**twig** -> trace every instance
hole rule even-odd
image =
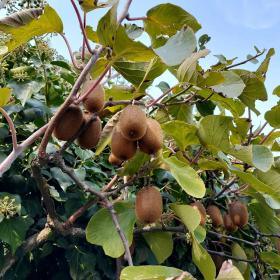
[[[178,226],[176,227],[158,227],[142,228],[138,228],[134,230],[134,234],[137,234],[151,232],[167,232],[182,233],[186,233],[186,230],[184,226]]]
[[[8,123],[12,138],[13,148],[14,151],[17,150],[18,146],[17,141],[17,135],[16,130],[14,124],[12,120],[6,111],[1,107],[0,106],[0,111],[3,115],[7,122]]]
[[[158,103],[161,99],[169,93],[175,88],[177,87],[175,86],[174,86],[170,88],[159,96],[159,97],[155,99],[146,106],[148,108],[154,106],[154,104]]]
[[[277,128],[274,128],[261,140],[260,144],[266,143],[265,142],[271,135],[276,129]]]
[[[167,103],[183,94],[187,91],[193,87],[193,85],[188,85],[188,86],[178,93],[172,96],[164,102],[163,103],[163,104],[167,104]],[[196,93],[192,94],[195,95],[195,94]]]
[[[268,124],[267,120],[260,129],[256,131],[253,135],[253,138],[257,137],[259,134],[260,136],[260,134]]]
[[[251,111],[249,107],[248,110],[248,119],[250,123],[249,133],[247,143],[248,146],[250,144],[253,136],[253,127],[252,122]]]
[[[107,185],[102,188],[102,192],[105,192],[110,191],[117,180],[118,179],[118,175],[115,175]]]
[[[129,8],[132,2],[132,0],[127,0],[125,4],[124,8],[118,19],[118,22],[119,24],[127,17]]]
[[[85,48],[86,42],[85,44],[85,39],[83,36],[82,51],[81,56],[83,62],[85,58]],[[86,27],[86,17],[87,13],[85,12],[84,11],[83,26],[84,31]]]
[[[82,69],[82,66],[77,65],[77,63],[73,53],[69,42],[66,36],[64,35],[66,34],[60,33],[59,33],[64,40],[68,50],[73,66],[77,69],[80,70]]]
[[[204,150],[205,149],[201,146],[196,154],[192,160],[191,159],[191,164],[196,164],[199,158],[202,154]]]
[[[80,28],[82,32],[85,43],[89,52],[93,54],[94,54],[94,53],[91,48],[89,42],[84,28],[82,19],[78,9],[76,5],[74,0],[70,0],[74,9],[79,22]]]
[[[128,21],[132,21],[145,20],[148,18],[144,16],[142,17],[130,17],[128,13],[125,19]]]
[[[220,252],[219,252],[207,249],[208,253],[212,254],[213,255],[217,255],[230,259],[238,261],[246,262],[251,263],[253,263],[257,260],[253,259],[244,259],[240,258],[225,254],[226,253]]]
[[[228,70],[235,67],[245,64],[250,61],[255,59],[264,54],[266,50],[264,49],[263,51],[250,58],[238,63],[225,67],[224,70]]]
[[[216,200],[218,198],[233,185],[236,181],[236,177],[235,177],[231,179],[226,185],[222,184],[223,186],[222,190],[217,194],[215,195],[213,199]],[[220,179],[219,182],[220,183],[221,183]]]

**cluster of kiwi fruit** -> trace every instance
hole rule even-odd
[[[248,211],[246,205],[239,201],[235,201],[229,204],[228,208],[228,212],[223,215],[218,207],[214,205],[209,205],[206,210],[201,202],[197,201],[191,204],[191,206],[196,208],[200,211],[201,219],[200,224],[205,226],[207,218],[207,214],[211,218],[213,227],[217,228],[223,226],[227,231],[232,232],[244,226],[248,223],[248,217],[249,219]]]
[[[54,136],[58,139],[63,141],[67,141],[73,139],[77,134],[83,125],[90,121],[93,113],[98,113],[103,109],[105,100],[105,94],[102,86],[98,84],[95,89],[91,91],[85,100],[83,101],[84,111],[77,105],[70,105],[63,114],[57,122],[53,132]],[[97,115],[94,121],[93,119],[87,126],[83,132],[78,136],[77,141],[79,146],[85,149],[90,149],[94,148],[97,144],[99,140],[101,133],[102,127],[100,118]],[[89,80],[84,83],[81,93],[85,93],[92,87],[95,82],[93,80]]]
[[[137,219],[141,224],[149,224],[157,222],[161,217],[163,209],[163,204],[161,195],[159,189],[154,186],[145,186],[136,194],[135,212]]]
[[[151,118],[147,118],[143,110],[139,106],[132,104],[124,108],[120,115],[119,120],[116,126],[113,131],[112,135],[111,146],[111,154],[109,157],[109,162],[113,164],[118,165],[134,156],[138,148],[143,152],[149,154],[155,154],[161,149],[163,140],[163,136],[161,128],[159,123],[155,120]]]

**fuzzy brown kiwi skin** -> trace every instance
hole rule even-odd
[[[102,127],[101,121],[99,117],[96,117],[96,119],[91,121],[91,122],[83,132],[78,138],[77,141],[79,146],[85,149],[90,149],[94,148],[97,144],[101,135]],[[89,113],[84,113],[84,121],[87,122],[90,120],[91,116],[91,114]]]
[[[53,133],[56,138],[60,140],[67,141],[71,139],[79,130],[82,125],[84,120],[82,111],[78,106],[74,105],[70,105],[66,110],[65,112],[57,122],[54,129]]]
[[[90,92],[90,93],[83,102],[84,106],[87,111],[92,112],[92,113],[101,111],[103,109],[105,101],[105,95],[103,87],[99,84],[98,84],[93,91]],[[86,81],[84,85],[82,90],[82,94],[86,93],[88,89],[94,85],[95,81],[93,80],[88,80],[90,81]]]
[[[124,108],[120,115],[119,122],[119,127],[122,134],[125,138],[131,141],[135,141],[140,139],[141,138],[145,135],[147,129],[147,125],[146,116],[142,109],[138,106],[134,105],[129,105],[125,108]]]
[[[147,186],[149,187],[144,187],[137,193],[136,197],[135,210],[136,216],[138,220],[139,221],[144,224],[148,224],[153,223],[160,219],[162,214],[163,208],[162,198],[160,193],[158,189],[156,187],[152,186]]]
[[[113,165],[121,165],[122,162],[123,161],[118,158],[112,153],[109,155],[109,157],[108,161]]]
[[[236,226],[241,227],[245,226],[248,222],[249,216],[248,218],[248,213],[247,206],[239,201],[235,201],[230,204],[228,208],[229,214],[230,215],[233,222]]]
[[[234,224],[232,220],[230,215],[228,214],[224,214],[223,218],[224,226],[227,231],[232,232],[236,231],[238,227]]]
[[[205,208],[202,204],[201,202],[197,201],[196,202],[189,204],[193,207],[197,208],[199,210],[201,217],[200,225],[205,225],[206,223],[206,214],[207,216]]]
[[[207,213],[210,217],[212,221],[212,225],[215,227],[219,227],[219,226],[223,225],[223,218],[220,210],[217,206],[213,205],[209,205],[211,206],[208,206],[206,211]]]
[[[145,134],[138,142],[139,147],[142,152],[149,154],[155,154],[161,149],[163,141],[163,137],[161,128],[159,123],[155,120],[151,118],[147,118],[147,129]]]
[[[130,141],[123,137],[123,136],[118,127],[115,127],[113,131],[111,142],[111,152],[119,159],[123,161],[127,160],[131,158],[135,155],[137,148],[137,143],[132,141]]]

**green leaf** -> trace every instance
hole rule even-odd
[[[238,74],[246,85],[242,93],[239,97],[240,100],[252,110],[257,114],[259,114],[258,110],[256,110],[255,105],[255,101],[257,100],[266,101],[267,99],[267,92],[264,84],[262,80],[258,78],[256,74],[245,70],[234,70],[234,72]]]
[[[242,259],[247,260],[247,257],[245,252],[241,246],[237,243],[233,243],[231,247],[232,251],[232,256],[238,258]],[[248,264],[247,262],[235,261],[233,261],[233,263],[239,270],[243,275],[246,272]]]
[[[265,263],[270,265],[272,267],[278,270],[280,269],[280,256],[277,254],[273,252],[262,252],[261,251],[260,256],[263,262],[265,262]]]
[[[168,113],[176,120],[178,120],[186,122],[190,124],[194,123],[193,122],[193,115],[192,110],[193,112],[193,106],[188,104],[175,104],[173,105],[169,105],[168,108]]]
[[[86,238],[89,243],[102,246],[105,253],[107,255],[114,258],[117,258],[124,254],[125,250],[123,244],[114,224],[112,218],[108,209],[103,208],[96,213],[92,217],[89,222],[86,228]],[[114,208],[117,214],[118,219],[120,226],[124,233],[128,241],[129,245],[131,245],[133,238],[133,230],[136,219],[133,205],[127,202],[119,202],[114,204]]]
[[[131,24],[125,23],[124,26],[127,34],[129,38],[134,40],[141,36],[143,33],[143,28],[138,26],[135,24]]]
[[[238,269],[234,266],[232,265],[231,261],[228,261],[224,262],[216,280],[244,280],[243,276],[242,275]]]
[[[171,209],[175,212],[176,216],[178,216],[179,217],[190,232],[194,232],[199,225],[201,220],[201,216],[199,210],[189,205],[181,205],[173,203],[173,204],[170,205]]]
[[[215,151],[227,151],[230,149],[229,134],[230,129],[232,126],[232,117],[213,115],[209,115],[203,118],[202,118],[199,124],[198,132],[198,136],[200,140],[206,147]]]
[[[117,2],[119,1],[117,0],[109,0],[105,2],[89,0],[81,0],[83,1],[79,1],[80,5],[84,12],[89,12],[96,9],[101,8],[105,8],[111,6]]]
[[[0,88],[0,107],[2,107],[6,105],[9,101],[11,97],[11,89],[9,88]]]
[[[13,94],[20,100],[22,106],[24,106],[27,101],[33,96],[33,94],[37,93],[44,87],[45,83],[43,82],[36,81],[34,80],[24,84],[18,83],[13,82],[9,84],[9,88],[10,86],[13,90]]]
[[[211,87],[214,91],[218,93],[222,93],[225,97],[231,98],[235,98],[241,95],[245,87],[245,85],[243,81],[239,76],[239,75],[231,71],[224,71],[220,73],[222,74],[224,78],[224,82],[217,85]]]
[[[151,232],[149,233],[144,233],[143,235],[145,239],[156,258],[159,264],[160,264],[166,260],[172,253],[173,249],[173,243],[172,234],[167,232]]]
[[[201,159],[198,162],[199,169],[206,170],[222,170],[227,173],[228,168],[227,164],[223,161],[213,160],[209,160],[205,158]]]
[[[3,19],[0,25],[0,31],[12,35],[12,39],[8,42],[6,44],[9,50],[9,52],[13,50],[23,44],[27,42],[31,39],[36,36],[40,36],[47,33],[53,33],[51,32],[62,33],[63,31],[63,25],[61,20],[55,10],[48,5],[44,6],[44,13],[37,19],[33,19],[28,23],[21,26],[17,26],[15,27],[3,24]]]
[[[22,243],[25,239],[26,232],[33,223],[33,218],[20,216],[14,218],[8,219],[4,219],[0,224],[0,240],[10,245],[13,254],[14,254],[16,250]]]
[[[204,84],[209,87],[212,86],[219,85],[217,84],[222,84],[225,80],[223,73],[224,72],[207,71],[204,75],[205,81],[204,79]]]
[[[274,48],[270,48],[267,53],[266,56],[266,57],[259,67],[256,72],[257,76],[263,79],[264,80],[265,80],[266,74],[268,70],[269,65],[271,58],[275,53],[275,52]]]
[[[180,150],[184,151],[185,149],[188,145],[196,144],[200,143],[196,135],[197,129],[194,125],[187,124],[186,122],[177,120],[173,120],[175,121],[170,121],[163,124],[161,126],[164,132],[168,135],[174,138]]]
[[[150,160],[150,156],[140,151],[137,151],[136,155],[131,159],[127,161],[124,165],[124,166],[120,172],[120,176],[130,175],[130,176],[135,174],[144,164]]]
[[[278,106],[271,107],[273,108],[265,113],[265,118],[266,120],[272,127],[276,128],[280,128],[280,105],[276,105]]]
[[[193,53],[183,61],[183,62],[178,69],[177,73],[177,77],[180,82],[189,82],[193,76],[196,70],[197,62],[200,58],[207,56],[210,52],[209,50],[205,49],[198,52],[194,53]]]
[[[273,90],[273,94],[278,96],[279,98],[280,96],[280,85],[278,86]]]
[[[58,66],[67,70],[72,71],[72,69],[70,65],[66,62],[61,60],[56,60],[58,61],[51,61],[51,64],[57,66]]]
[[[166,65],[171,66],[175,66],[180,64],[187,58],[191,56],[194,51],[196,47],[196,38],[191,28],[186,28],[188,29],[183,28],[183,29],[168,39],[168,40],[165,45],[158,48],[154,49],[155,53],[159,56]]]
[[[161,280],[172,279],[182,275],[183,271],[179,269],[171,267],[161,266],[149,265],[146,265],[142,266],[129,266],[124,268],[121,273],[120,280],[152,280],[150,279],[157,280]],[[196,280],[188,273],[184,273],[187,275],[179,280]]]
[[[52,167],[50,170],[51,173],[53,178],[55,178],[58,182],[63,191],[67,192],[66,191],[69,186],[73,185],[74,182],[73,181],[68,175],[61,171],[61,169],[57,167]]]
[[[88,39],[95,43],[99,43],[99,41],[98,36],[96,30],[95,32],[91,26],[86,26],[85,31]]]
[[[192,259],[195,264],[198,268],[204,277],[205,280],[213,280],[215,279],[216,271],[215,265],[211,257],[208,253],[201,245],[192,234],[193,238],[192,247]]]
[[[198,175],[195,170],[186,164],[186,163],[179,160],[176,157],[172,156],[172,157],[164,159],[164,162],[169,166],[171,174],[186,193],[194,197],[198,198],[202,198],[205,194],[205,186],[203,181]]]
[[[189,26],[195,32],[199,30],[201,26],[193,16],[181,8],[175,5],[167,3],[168,4],[161,4],[150,9],[147,13],[147,18],[144,22],[144,29],[149,35],[151,39],[153,48],[161,46],[162,41],[165,42],[161,36],[167,35],[170,37],[180,30],[185,26]]]
[[[206,230],[203,226],[199,225],[194,231],[194,235],[196,239],[199,243],[201,243],[205,240],[206,236]]]

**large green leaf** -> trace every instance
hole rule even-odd
[[[212,149],[215,151],[228,151],[230,148],[229,136],[229,132],[232,126],[232,117],[214,115],[210,115],[203,118],[202,119],[199,124],[198,134],[198,138],[199,136],[201,142],[210,149]]]
[[[117,2],[119,1],[117,0],[109,0],[105,2],[89,0],[81,0],[83,1],[79,1],[80,5],[84,12],[89,12],[96,9],[100,8],[104,8],[110,6],[111,6]]]
[[[211,87],[214,91],[218,93],[222,93],[225,97],[234,98],[240,96],[243,91],[245,87],[245,85],[242,79],[235,73],[231,71],[224,71],[220,73],[222,74],[224,78],[224,82],[217,85]]]
[[[265,80],[267,71],[268,71],[268,69],[270,62],[272,56],[275,55],[275,51],[274,48],[270,48],[267,53],[266,56],[266,57],[259,67],[258,68],[256,72],[257,76],[261,78],[263,80]]]
[[[167,232],[151,232],[149,233],[144,233],[143,235],[145,239],[156,258],[159,264],[160,264],[166,260],[172,253],[173,249],[173,243],[172,234]]]
[[[187,124],[186,122],[177,120],[173,121],[167,122],[161,125],[162,128],[165,133],[170,136],[173,137],[177,144],[180,150],[184,151],[185,149],[188,145],[196,144],[200,143],[196,135],[197,129],[194,125]]]
[[[21,26],[15,26],[17,27],[7,25],[1,22],[0,25],[0,31],[12,35],[12,39],[6,44],[9,50],[9,52],[13,50],[23,44],[27,42],[35,36],[40,36],[44,34],[54,32],[59,33],[63,32],[63,25],[61,20],[55,10],[48,5],[44,6],[44,13],[37,19],[33,19],[28,23]]]
[[[241,246],[237,243],[233,243],[231,247],[232,251],[232,256],[238,258],[242,259],[247,260],[247,256],[245,252]],[[241,273],[244,274],[246,272],[248,264],[247,262],[235,261],[233,261],[234,265],[238,268]]]
[[[117,258],[124,254],[125,250],[123,244],[115,226],[112,220],[112,218],[108,209],[102,209],[95,213],[92,217],[89,222],[86,228],[86,237],[87,241],[93,244],[102,246],[106,255],[111,256],[109,257]],[[117,215],[120,226],[124,233],[130,245],[131,245],[133,238],[133,230],[136,219],[134,210],[133,205],[127,202],[120,202],[113,205]]]
[[[29,218],[31,217],[26,217],[21,216],[9,219],[4,219],[0,224],[0,240],[1,240],[10,245],[13,254],[14,254],[16,250],[22,243],[25,239],[26,232],[33,223],[33,219]]]
[[[244,280],[243,276],[242,275],[238,269],[234,266],[232,265],[231,261],[226,261],[228,262],[224,262],[216,279],[217,280]]]
[[[242,70],[234,70],[234,72],[238,74],[246,85],[242,93],[239,97],[240,100],[257,114],[259,114],[258,110],[256,110],[255,105],[255,101],[257,100],[266,101],[267,99],[267,94],[265,86],[262,80],[261,80],[253,73],[248,71]]]
[[[280,269],[280,258],[279,254],[277,254],[273,252],[262,252],[261,251],[260,256],[262,260],[263,261],[267,264],[268,264],[272,267],[278,270]]]
[[[170,170],[171,173],[178,183],[186,193],[197,198],[202,198],[205,194],[206,189],[203,181],[198,175],[195,170],[188,165],[184,162],[177,159],[176,157],[172,156],[172,157],[164,159],[164,162],[169,166]]]
[[[160,280],[173,279],[174,277],[178,277],[182,275],[184,275],[184,277],[179,279],[182,280],[195,280],[195,278],[193,277],[188,273],[176,268],[163,266],[147,265],[143,265],[145,266],[130,266],[123,269],[121,273],[120,280]]]
[[[208,55],[210,51],[206,49],[205,49],[198,52],[192,54],[183,61],[183,62],[178,69],[177,73],[177,77],[180,82],[189,82],[193,76],[195,72],[197,64],[197,62],[199,59]]]
[[[9,88],[0,88],[0,107],[1,107],[7,104],[10,99],[11,95],[11,89]]]
[[[188,26],[194,30],[195,32],[201,28],[200,24],[197,21],[193,16],[184,10],[180,7],[176,6],[177,5],[166,3],[168,4],[161,4],[150,9],[147,13],[147,18],[144,22],[144,29],[149,35],[152,41],[152,46],[155,48],[160,46],[166,42],[163,40],[162,36],[166,35],[170,36],[175,35],[177,31],[181,30],[183,26]]]
[[[199,225],[201,220],[201,216],[199,210],[189,205],[184,205],[174,204],[174,203],[170,205],[171,209],[175,212],[176,216],[178,216],[179,217],[190,232],[194,232]]]
[[[211,257],[208,253],[196,239],[192,234],[193,238],[192,241],[192,259],[195,264],[198,268],[204,277],[205,280],[213,280],[215,279],[216,271],[215,265]]]
[[[175,104],[173,105],[169,105],[167,109],[167,112],[176,120],[184,121],[185,122],[190,124],[194,123],[193,119],[193,115],[192,110],[193,112],[193,106],[188,104]]]
[[[265,113],[265,118],[268,123],[273,127],[276,128],[280,128],[280,105],[276,105],[278,106],[275,106],[270,110]]]
[[[194,51],[196,47],[196,38],[191,28],[186,28],[188,29],[183,28],[183,29],[168,39],[168,40],[165,45],[162,46],[156,49],[154,49],[155,53],[159,56],[166,65],[170,66],[174,66],[178,65],[183,62],[186,58],[191,56],[191,55]]]

